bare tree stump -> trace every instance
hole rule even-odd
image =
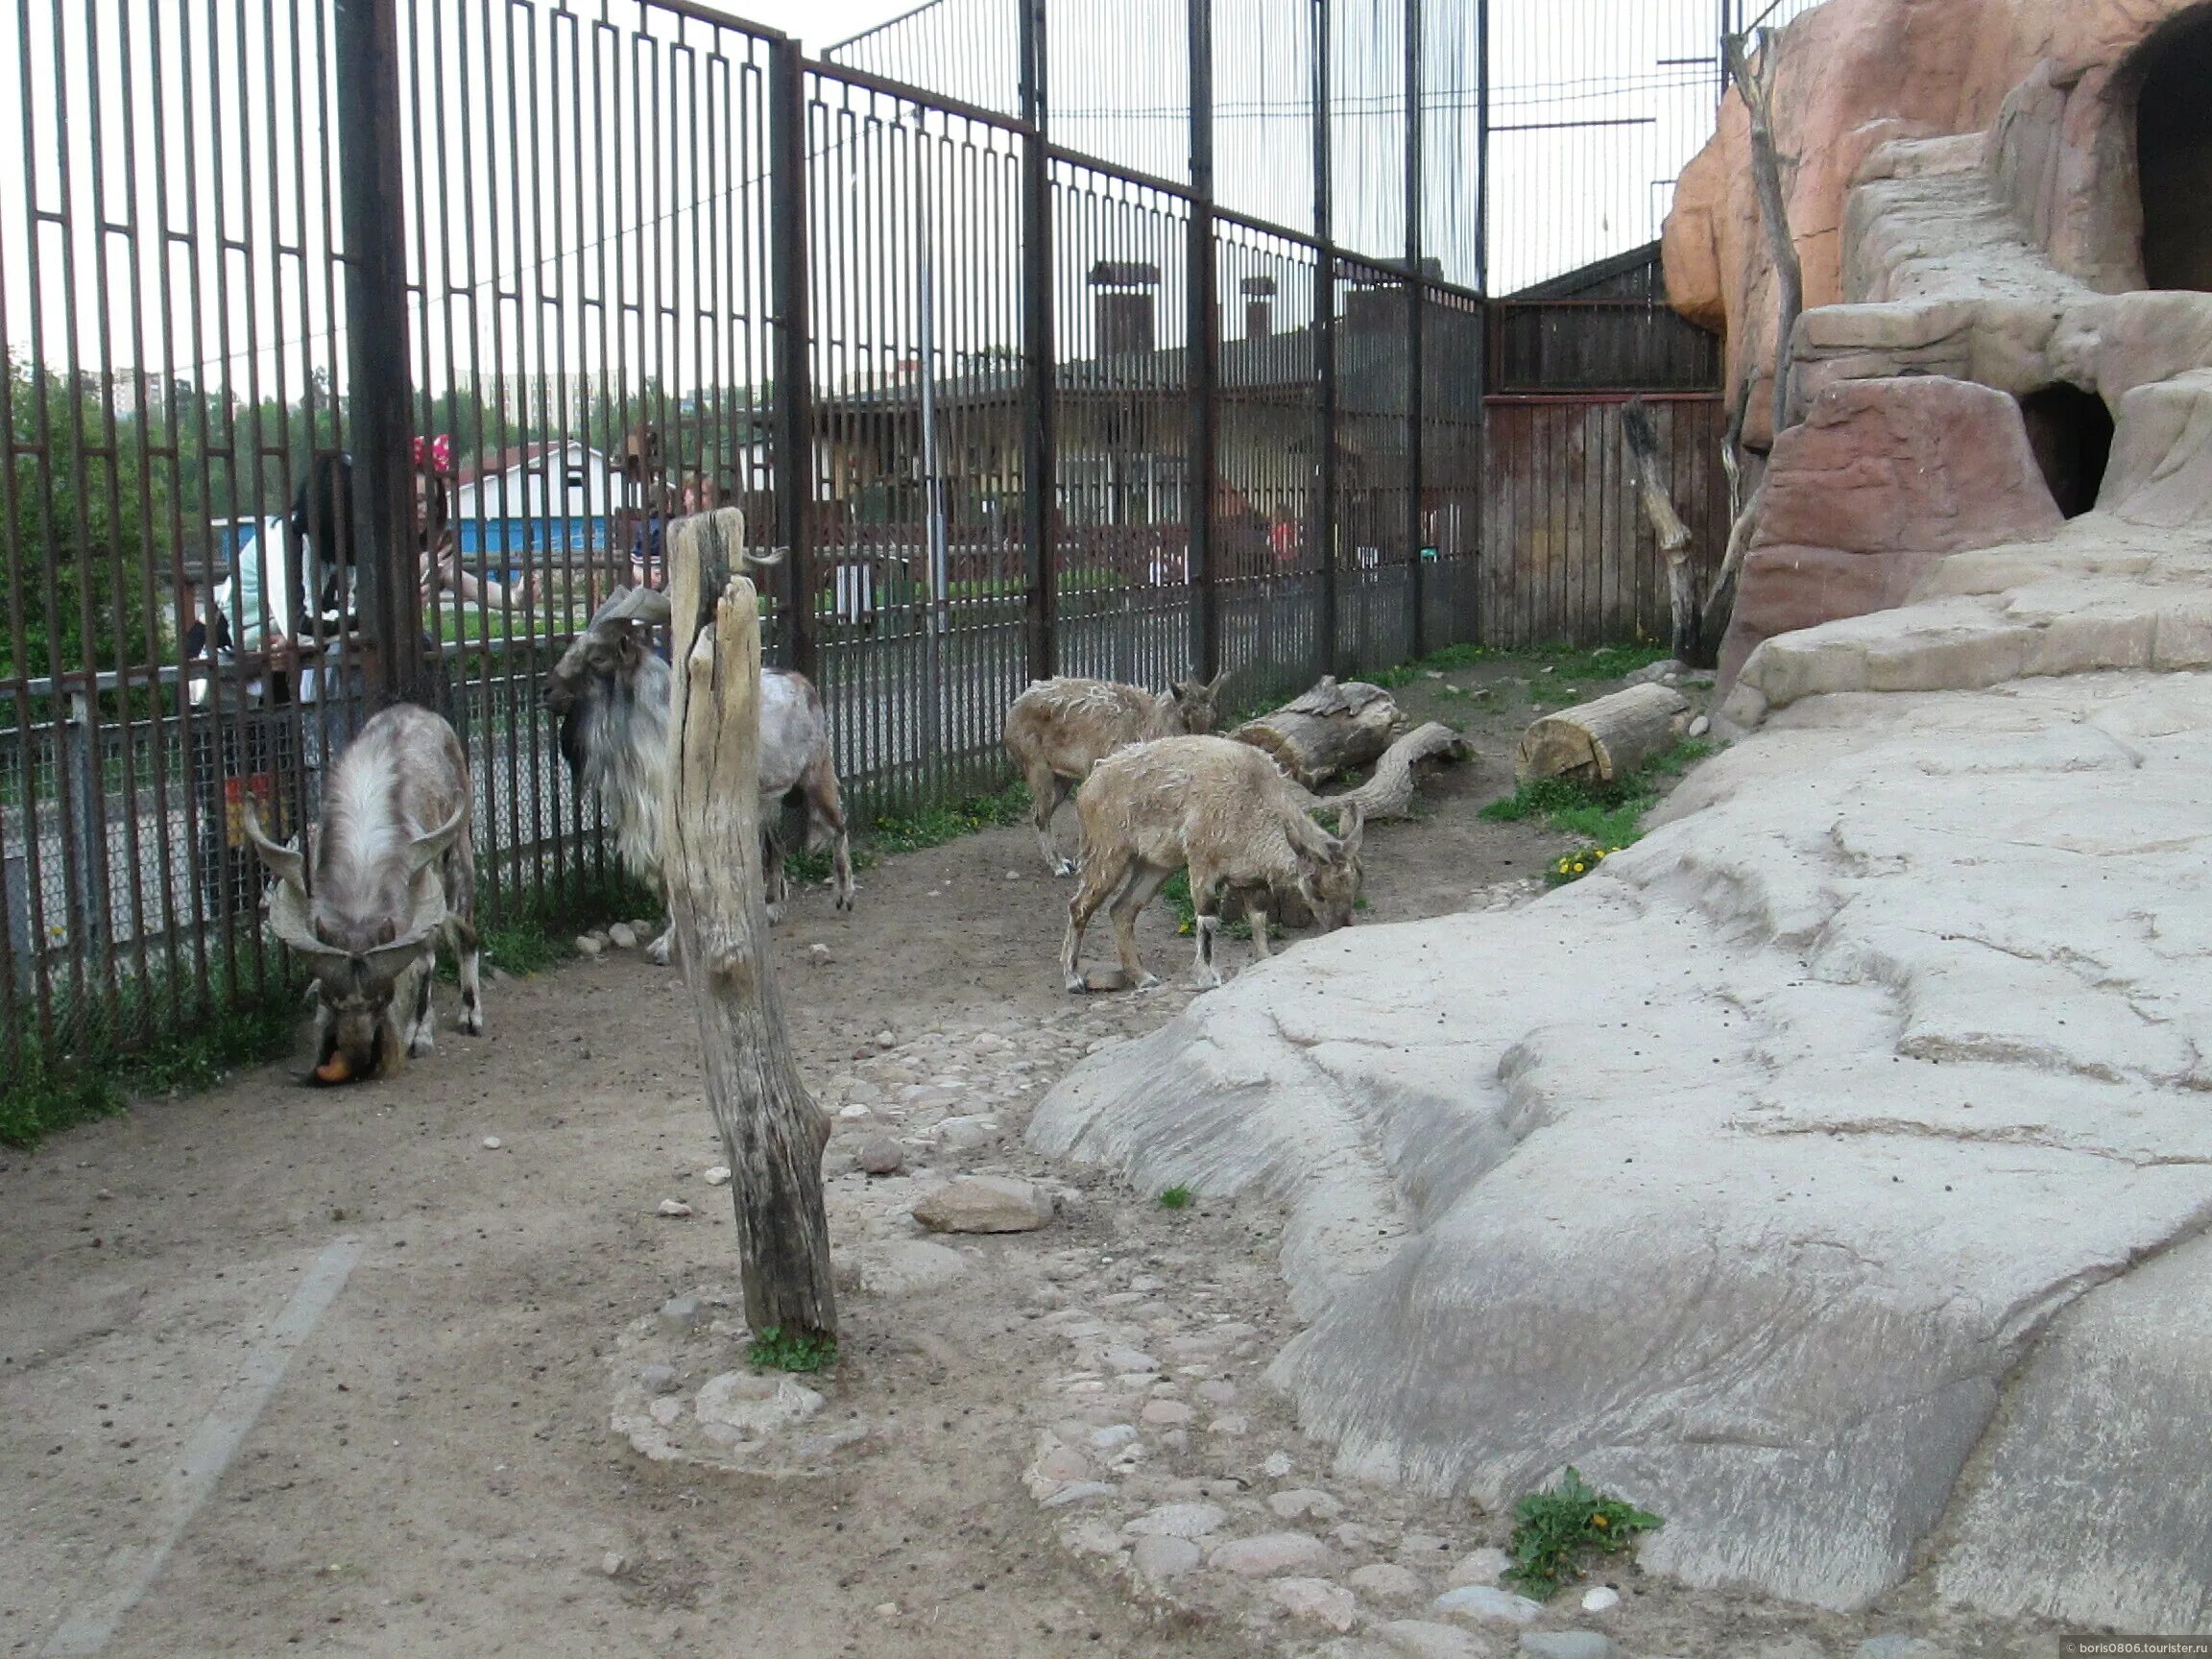
[[[1608,782],[1630,772],[1673,741],[1677,734],[1677,717],[1688,712],[1688,700],[1671,687],[1648,684],[1632,686],[1599,699],[1537,719],[1523,735],[1516,754],[1516,778],[1521,781],[1555,777],[1589,782]]]
[[[673,676],[664,868],[677,950],[700,1027],[709,1098],[730,1165],[747,1322],[757,1334],[774,1328],[793,1336],[835,1336],[836,1319],[821,1162],[829,1128],[798,1074],[771,966],[761,862],[757,773],[761,661],[757,593],[743,574],[731,575],[716,601],[707,584],[711,566],[729,569],[728,549],[742,549],[743,516],[727,509],[678,522],[670,536]]]
[[[1339,810],[1348,805],[1358,805],[1366,822],[1407,818],[1414,798],[1416,767],[1435,759],[1461,760],[1471,753],[1466,740],[1449,727],[1432,720],[1393,742],[1378,761],[1372,778],[1348,792],[1318,798],[1319,808]]]
[[[1309,789],[1334,776],[1375,760],[1405,730],[1407,718],[1387,691],[1371,684],[1354,681],[1341,684],[1328,676],[1303,695],[1278,709],[1239,726],[1231,735],[1263,750],[1300,785]]]
[[[1657,434],[1641,397],[1630,399],[1623,412],[1624,430],[1635,467],[1641,503],[1668,565],[1672,656],[1683,662],[1701,661],[1701,611],[1689,563],[1691,533],[1673,506],[1660,464]]]

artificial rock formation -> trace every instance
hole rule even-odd
[[[1154,1036],[1089,1059],[1039,1107],[1033,1144],[1120,1165],[1140,1188],[1263,1193],[1287,1205],[1281,1261],[1306,1325],[1272,1369],[1344,1473],[1471,1495],[1496,1514],[1567,1465],[1667,1517],[1640,1557],[1679,1578],[1856,1609],[1924,1570],[1938,1593],[1988,1611],[2188,1631],[2212,1621],[2211,1306],[2200,1291],[2212,1253],[2212,945],[2202,927],[2212,830],[2212,677],[2133,673],[2024,680],[1996,691],[1804,699],[1693,776],[1668,804],[1671,821],[1586,879],[1522,909],[1329,934],[1249,971]]]

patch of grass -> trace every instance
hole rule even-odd
[[[1617,1554],[1632,1548],[1638,1534],[1662,1527],[1663,1520],[1622,1500],[1591,1489],[1571,1466],[1551,1491],[1527,1494],[1519,1501],[1509,1551],[1514,1562],[1503,1576],[1537,1600],[1549,1599],[1568,1576],[1579,1575],[1581,1559],[1589,1553]]]
[[[866,839],[880,854],[902,854],[933,848],[987,828],[1008,826],[1026,822],[1031,809],[1031,798],[1026,785],[1017,781],[995,792],[974,795],[950,805],[926,807],[911,815],[878,817]]]
[[[1561,779],[1535,779],[1519,786],[1513,793],[1481,808],[1480,817],[1501,823],[1538,819],[1556,831],[1614,852],[1633,843],[1641,834],[1643,817],[1659,798],[1653,778],[1678,776],[1712,751],[1709,744],[1682,739],[1657,755],[1637,772],[1601,785]]]
[[[747,1362],[758,1368],[802,1373],[817,1372],[834,1365],[839,1355],[835,1338],[825,1334],[798,1331],[786,1333],[781,1327],[768,1327],[755,1335],[746,1349]]]
[[[1178,1211],[1188,1208],[1193,1201],[1195,1195],[1190,1186],[1178,1185],[1164,1189],[1158,1195],[1158,1203],[1164,1210]]]
[[[580,884],[513,898],[501,908],[499,921],[479,927],[484,966],[519,977],[533,976],[573,957],[575,935],[595,926],[662,914],[664,906],[660,897],[626,874],[615,870],[603,878],[584,878]],[[457,977],[457,963],[441,950],[438,974],[448,984]],[[488,891],[489,876],[479,872],[479,896]],[[479,915],[487,908],[479,899]]]
[[[62,1056],[48,1056],[28,1043],[20,1073],[0,1089],[0,1144],[28,1149],[50,1134],[123,1111],[134,1096],[185,1094],[208,1089],[241,1069],[275,1059],[288,1050],[301,1015],[299,981],[273,977],[235,1002],[223,1001],[185,1028],[126,1052],[111,1040],[90,1042]],[[139,993],[136,1002],[163,1007],[165,988],[155,987]]]
[[[1560,644],[1523,648],[1504,648],[1465,645],[1447,646],[1424,658],[1360,677],[1386,689],[1398,689],[1431,672],[1448,673],[1494,663],[1523,664],[1534,675],[1568,685],[1583,680],[1619,679],[1671,655],[1665,647],[1645,642],[1624,642],[1591,648]]]

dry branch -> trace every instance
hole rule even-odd
[[[1289,704],[1239,726],[1231,735],[1264,750],[1291,779],[1309,790],[1330,778],[1376,759],[1406,729],[1406,717],[1388,692],[1377,685],[1358,681],[1341,683],[1328,676]]]
[[[1357,805],[1365,822],[1408,818],[1414,796],[1417,767],[1434,759],[1462,760],[1471,753],[1465,739],[1441,722],[1429,722],[1392,743],[1380,759],[1370,780],[1348,792],[1317,798],[1317,808],[1333,810]]]
[[[1555,777],[1589,782],[1608,782],[1634,770],[1677,736],[1677,718],[1688,712],[1688,700],[1671,687],[1646,683],[1538,719],[1524,733],[1515,756],[1517,781]]]
[[[1743,99],[1749,118],[1750,157],[1762,221],[1776,276],[1777,312],[1771,431],[1776,438],[1786,428],[1791,338],[1803,302],[1802,270],[1788,219],[1780,158],[1773,129],[1772,91],[1779,58],[1770,30],[1759,31],[1759,64],[1755,73],[1748,64],[1744,36],[1731,34],[1724,44],[1730,75]]]
[[[701,1031],[709,1098],[730,1165],[747,1320],[756,1333],[776,1327],[790,1335],[835,1335],[836,1318],[821,1166],[828,1124],[800,1080],[771,968],[758,819],[758,732],[761,661],[757,593],[743,575],[729,575],[719,592],[709,584],[739,566],[744,518],[726,509],[671,526],[672,660],[679,667],[671,692],[665,876],[677,948]]]
[[[1701,619],[1689,555],[1691,533],[1675,510],[1660,469],[1657,434],[1641,397],[1631,399],[1623,411],[1624,430],[1635,467],[1642,504],[1668,565],[1672,654],[1676,660],[1688,662],[1702,661],[1699,647]]]

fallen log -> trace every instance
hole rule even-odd
[[[1690,705],[1679,690],[1647,683],[1538,719],[1523,734],[1516,753],[1516,780],[1560,778],[1588,782],[1607,782],[1631,772],[1677,738]]]
[[[1315,798],[1316,809],[1340,811],[1347,806],[1358,805],[1365,822],[1408,818],[1414,795],[1416,767],[1435,759],[1463,760],[1471,754],[1465,738],[1440,722],[1428,722],[1392,743],[1378,761],[1371,779],[1350,791]]]
[[[1240,725],[1230,735],[1264,750],[1291,779],[1309,790],[1330,778],[1375,760],[1406,730],[1406,716],[1387,690],[1367,683],[1325,678],[1304,694],[1280,709]]]

